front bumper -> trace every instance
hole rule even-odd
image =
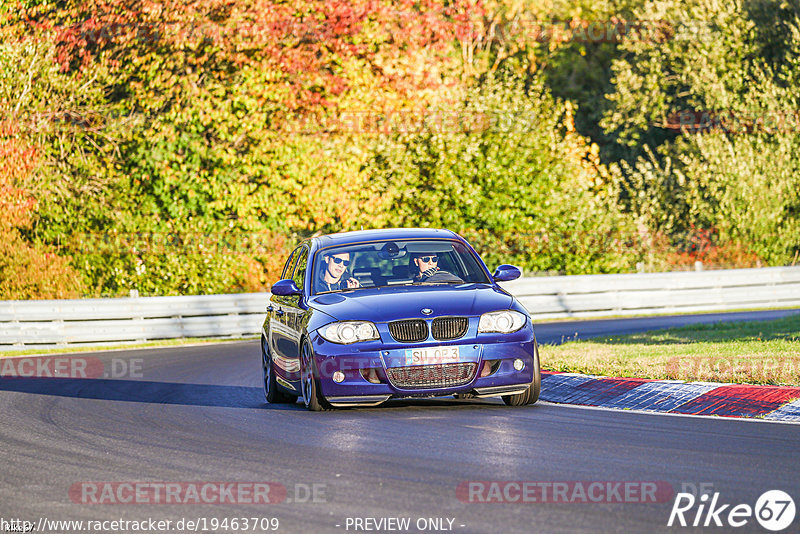
[[[377,324],[381,340],[344,345],[328,342],[313,331],[310,338],[314,351],[315,361],[321,392],[331,404],[338,407],[355,406],[374,406],[393,398],[448,396],[459,393],[472,393],[479,397],[506,395],[524,392],[533,380],[534,370],[538,365],[535,336],[530,322],[520,330],[511,334],[477,334],[477,319],[474,320],[464,337],[454,341],[442,342],[431,339],[418,343],[399,343],[392,338],[385,324]],[[407,354],[408,349],[458,346],[459,364],[474,364],[472,375],[457,385],[418,386],[412,387],[402,386],[393,381],[387,370],[420,366],[410,366]],[[345,379],[338,383],[333,380],[335,371],[341,371]],[[518,371],[513,367],[516,359],[522,360],[523,368]]]

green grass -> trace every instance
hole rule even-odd
[[[773,321],[704,324],[671,329],[654,331],[624,336],[616,336],[544,346],[540,349],[543,367],[550,370],[612,376],[740,383],[800,385],[800,314]]]
[[[252,339],[257,339],[257,335],[252,337],[236,338],[183,338],[158,340],[147,342],[137,342],[121,344],[95,345],[91,346],[87,345],[79,346],[69,345],[48,349],[36,348],[4,351],[0,352],[0,358],[31,355],[62,354],[73,353],[145,349],[152,348],[186,346],[211,343],[217,343],[234,342]]]
[[[637,314],[633,313],[601,315],[583,315],[541,319],[536,317],[534,322],[539,323],[567,322],[581,320],[629,319],[631,318],[646,317],[671,316],[675,315],[674,311],[660,313],[645,313]],[[786,307],[777,306],[773,307],[748,307],[718,310],[704,310],[688,312],[681,312],[680,315],[705,315],[711,313],[731,313],[761,311],[766,311],[773,310],[782,311],[787,309]]]

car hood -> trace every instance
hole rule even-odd
[[[361,289],[315,296],[308,301],[310,306],[331,316],[338,320],[369,320],[375,322],[385,322],[400,319],[456,315],[457,316],[476,316],[486,312],[509,308],[514,299],[502,290],[487,284],[464,284],[456,286],[393,286]],[[424,307],[433,311],[428,315],[421,313]]]

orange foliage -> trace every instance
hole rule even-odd
[[[699,228],[692,225],[689,233],[676,251],[668,253],[665,259],[670,266],[693,267],[696,261],[702,262],[706,268],[734,268],[761,267],[762,263],[757,255],[751,251],[743,243],[736,241],[719,242],[716,230]]]
[[[21,238],[17,230],[12,229],[7,231],[0,230],[0,299],[22,300],[27,299],[49,299],[78,298],[83,292],[84,288],[81,277],[71,266],[68,258],[60,256],[41,247],[33,247]]]
[[[104,60],[115,69],[126,70],[132,56],[160,56],[167,48],[182,56],[180,77],[190,73],[203,73],[219,77],[248,65],[273,74],[276,86],[284,87],[282,103],[289,112],[328,106],[351,86],[344,64],[355,59],[376,77],[377,86],[389,86],[409,98],[418,90],[443,84],[441,72],[432,61],[434,54],[447,55],[455,37],[464,32],[465,22],[483,11],[480,2],[465,0],[446,2],[439,0],[350,0],[302,1],[246,0],[235,2],[220,0],[146,0],[132,4],[127,0],[68,0],[55,21],[30,13],[38,22],[58,28],[59,53],[57,59],[63,71],[83,69],[94,61]]]
[[[19,229],[30,227],[37,204],[31,190],[31,176],[37,164],[37,150],[17,137],[17,128],[11,122],[4,122],[0,128],[0,222],[0,299],[60,298],[79,297],[82,287],[81,278],[69,264],[69,259],[58,256],[48,248],[32,246],[22,238]]]
[[[36,165],[36,149],[25,145],[16,138],[17,128],[9,121],[5,121],[0,127],[0,159],[3,163],[0,173],[0,228],[5,229],[16,227],[27,227],[30,223],[30,214],[36,208],[36,203],[28,190],[20,185],[25,183],[29,174]]]
[[[259,255],[254,259],[250,257],[244,257],[242,262],[243,266],[240,273],[236,274],[242,291],[255,292],[268,290],[272,283],[279,280],[285,261],[296,244],[284,234],[277,232],[259,232],[258,237],[259,241],[256,245],[257,249],[263,253]]]
[[[738,241],[721,241],[715,229],[708,229],[698,228],[692,225],[689,231],[685,233],[682,240],[676,243],[663,233],[652,234],[646,230],[640,229],[639,237],[641,241],[640,248],[650,253],[652,262],[651,268],[662,271],[683,270],[694,270],[696,261],[703,262],[703,269],[718,269],[760,267],[764,265],[761,259],[744,244]]]

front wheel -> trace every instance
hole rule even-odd
[[[313,353],[313,349],[308,339],[305,339],[302,346],[300,362],[301,372],[301,382],[303,402],[306,408],[311,411],[323,411],[332,410],[333,408],[325,399],[320,390],[319,379],[314,361]]]
[[[509,406],[521,406],[536,403],[540,395],[541,381],[541,375],[538,348],[538,344],[534,339],[533,377],[532,381],[527,390],[518,394],[501,396],[504,403]]]

